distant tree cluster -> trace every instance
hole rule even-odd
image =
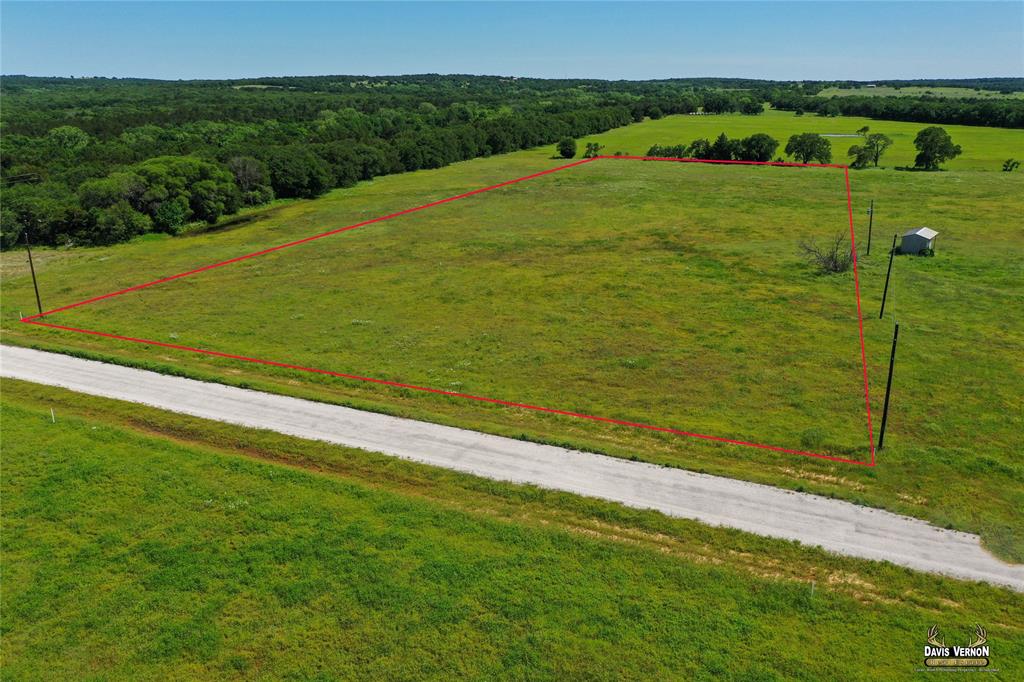
[[[130,79],[78,79],[5,76],[0,84],[4,105],[0,112],[4,151],[0,164],[6,214],[0,230],[0,249],[12,246],[30,229],[34,242],[48,244],[107,244],[150,231],[175,232],[192,223],[213,222],[246,206],[256,206],[277,198],[308,198],[381,175],[443,166],[458,161],[568,140],[557,152],[568,159],[577,155],[575,140],[635,121],[694,112],[759,114],[776,84],[744,79],[674,79],[644,82],[426,75],[393,77],[336,76],[183,82]],[[729,155],[764,155],[760,150],[729,147]],[[599,155],[600,147],[590,143],[583,156]],[[724,154],[721,143],[712,153]]]
[[[771,106],[777,109],[798,112],[813,112],[823,116],[855,116],[887,120],[1017,128],[1024,128],[1024,99],[962,98],[927,96],[865,96],[855,95],[827,98],[808,95],[801,89],[788,88],[774,90],[770,100]]]
[[[779,146],[779,142],[766,133],[759,133],[740,139],[730,139],[724,132],[712,142],[707,139],[698,139],[687,145],[654,145],[647,152],[648,156],[667,158],[689,158],[707,160],[729,160],[767,162],[773,159]],[[804,133],[790,137],[785,149],[785,153],[801,163],[831,163],[831,143],[819,134],[811,133]]]
[[[4,220],[0,222],[0,249],[12,246],[30,229],[37,244],[106,244],[149,231],[175,232],[192,223],[210,223],[245,206],[257,206],[276,198],[306,198],[386,174],[440,167],[458,161],[571,140],[558,154],[570,158],[577,155],[575,140],[649,118],[700,112],[759,114],[768,100],[782,109],[794,104],[810,112],[835,112],[930,121],[941,111],[973,111],[988,125],[1018,125],[1001,113],[1023,104],[1020,100],[935,100],[918,112],[913,98],[899,98],[890,114],[860,111],[851,102],[868,99],[870,107],[890,98],[841,98],[831,107],[825,99],[810,96],[831,84],[759,81],[747,79],[672,79],[639,82],[578,79],[543,79],[429,75],[391,77],[334,76],[181,82],[128,79],[81,79],[5,76],[0,83],[0,128],[3,132],[0,178],[3,188]],[[779,144],[765,133],[731,141],[724,135],[662,150],[666,156],[763,161],[773,158]],[[928,136],[918,154],[922,167],[933,167],[956,154]],[[853,155],[855,165],[878,162],[885,141],[865,139]],[[828,142],[808,139],[793,147],[793,156],[821,160]],[[1015,84],[998,79],[980,79],[976,87],[1007,88]],[[583,156],[600,155],[600,147],[587,146]]]
[[[713,143],[707,139],[697,139],[689,144],[671,145],[654,145],[647,151],[647,156],[665,158],[689,158],[709,160],[771,161],[780,143],[766,133],[758,133],[742,139],[730,139],[725,133],[721,133]]]
[[[84,180],[74,192],[62,183],[51,181],[17,185],[4,191],[4,238],[12,244],[22,229],[30,227],[34,240],[48,243],[69,242],[104,244],[119,242],[149,231],[175,232],[190,221],[216,222],[222,215],[236,212],[244,199],[232,173],[218,163],[189,156],[163,156],[129,166],[101,178]]]
[[[28,229],[35,243],[87,245],[115,243],[149,231],[177,232],[190,223],[212,223],[244,206],[256,206],[276,198],[306,198],[385,174],[439,167],[455,162],[598,133],[633,122],[636,97],[625,93],[588,94],[573,90],[519,91],[493,79],[471,80],[467,89],[439,80],[432,89],[405,83],[366,90],[348,85],[339,94],[281,89],[240,90],[231,85],[104,81],[99,83],[42,79],[42,87],[18,88],[19,77],[5,78],[2,117],[4,152],[1,163],[5,214],[0,229],[0,248],[19,243]]]

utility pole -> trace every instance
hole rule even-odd
[[[894,330],[886,390],[881,425],[877,450],[881,450],[883,447],[888,414],[893,376],[894,365],[899,329],[899,324],[897,323]]]
[[[884,312],[886,301],[887,293],[889,286],[890,278],[896,245],[897,235],[894,233],[893,242],[890,252],[890,256],[886,278],[883,293],[883,297],[879,315],[879,319],[882,319]]]
[[[868,210],[869,220],[868,234],[866,255],[869,256],[870,254],[872,233],[873,221],[873,199],[872,199]]]
[[[25,230],[25,242],[35,294],[38,311],[40,315],[44,312],[41,303],[38,285],[32,256],[29,231],[27,227]]]

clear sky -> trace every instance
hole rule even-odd
[[[670,77],[727,76],[781,79],[858,79],[996,76],[1024,76],[1024,2],[563,2],[418,2],[336,3],[274,2],[0,3],[0,72],[8,74],[184,78],[233,78],[272,75],[455,73],[533,76],[644,79]]]

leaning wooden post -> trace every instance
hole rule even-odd
[[[879,315],[879,319],[882,319],[884,312],[889,284],[896,245],[897,235],[894,234],[892,247],[890,251],[890,256],[885,283],[883,292],[883,296]]]
[[[892,384],[894,364],[899,330],[899,324],[897,323],[894,330],[886,390],[883,411],[877,450],[881,450],[883,447],[889,407]]]
[[[872,199],[868,210],[869,218],[869,222],[867,243],[866,256],[870,255],[873,221],[873,199]]]
[[[34,288],[39,316],[43,313],[34,265],[32,256],[29,232],[28,228],[26,228],[24,234],[25,239],[24,239]]]

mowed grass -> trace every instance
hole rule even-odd
[[[1021,595],[997,588],[925,575],[878,563],[839,558],[817,550],[558,493],[497,483],[367,453],[234,427],[16,381],[5,381],[2,402],[4,431],[3,654],[5,679],[654,679],[898,679],[920,667],[926,631],[937,624],[949,640],[965,639],[976,621],[988,628],[996,679],[1018,679],[1024,671],[1024,606]]]
[[[732,168],[601,160],[585,166],[203,275],[53,317],[173,343],[200,343],[224,350],[480,394],[697,430],[864,457],[867,447],[852,276],[815,276],[796,255],[800,237],[828,237],[847,228],[841,170]],[[1019,217],[1024,210],[1022,175],[997,172],[995,160],[1024,153],[1022,132],[964,127],[965,155],[940,174],[873,170],[851,173],[876,437],[894,319],[876,319],[891,234],[925,224],[940,230],[937,257],[898,258],[888,308],[902,325],[887,443],[874,469],[778,454],[224,360],[35,328],[15,322],[34,305],[22,253],[4,253],[4,328],[6,341],[67,350],[147,367],[827,494],[926,518],[940,525],[981,533],[989,547],[1008,558],[1024,560],[1024,471],[1022,467],[1022,250]],[[38,252],[45,306],[53,307],[558,165],[544,149],[383,179],[275,210],[241,228],[174,239],[154,237],[107,249]],[[892,163],[906,156],[916,125],[770,114],[760,117],[672,117],[625,128],[597,138],[610,151],[642,153],[653,143],[676,143],[725,131],[734,138],[762,129],[782,138],[790,131],[854,130],[865,123],[896,138]],[[877,202],[873,251],[864,256],[866,207]]]

